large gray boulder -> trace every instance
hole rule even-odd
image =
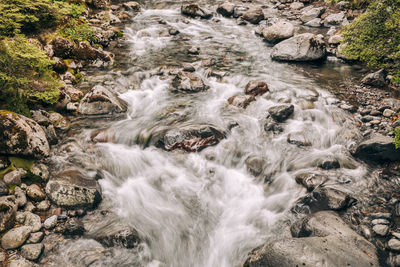
[[[81,101],[78,109],[80,114],[87,115],[102,115],[107,114],[122,113],[127,111],[127,104],[124,100],[120,99],[117,95],[106,88],[100,85],[95,85],[89,93],[87,93]]]
[[[353,156],[360,159],[377,163],[384,163],[388,161],[400,161],[400,150],[396,149],[392,138],[378,134],[373,134],[369,139],[362,142],[352,151]]]
[[[56,175],[54,179],[52,179],[47,183],[46,188],[46,193],[52,202],[60,206],[69,207],[69,208],[78,207],[91,208],[97,205],[101,200],[101,190],[99,185],[97,181],[88,177],[83,173],[77,170],[68,170],[60,173]]]
[[[295,29],[292,23],[285,21],[281,20],[276,23],[270,26],[263,29],[262,34],[265,40],[272,43],[278,42],[285,39],[292,37],[294,34]]]
[[[290,38],[281,42],[274,46],[271,54],[271,58],[275,60],[284,61],[313,61],[323,59],[326,55],[326,48],[325,43],[322,39],[315,35],[310,33],[303,33]]]
[[[5,110],[0,110],[0,153],[11,155],[25,156],[28,157],[40,158],[49,156],[50,150],[46,135],[41,126],[33,120],[21,115]]]
[[[323,211],[316,213],[305,218],[296,223],[296,229],[292,229],[292,233],[295,238],[291,238],[273,241],[251,252],[250,257],[244,265],[250,267],[274,267],[278,266],[283,267],[306,266],[319,267],[335,267],[339,266],[360,267],[376,267],[380,266],[375,246],[356,233],[340,219],[338,215],[332,212]],[[303,238],[296,238],[299,236]]]

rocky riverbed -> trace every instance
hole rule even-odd
[[[400,266],[399,193],[400,152],[393,146],[392,131],[398,124],[397,116],[400,104],[384,70],[366,75],[364,68],[347,61],[340,51],[340,27],[351,22],[361,11],[348,10],[345,0],[332,6],[322,2],[296,1],[210,1],[188,2],[162,1],[128,2],[93,0],[87,18],[96,29],[105,49],[96,48],[84,42],[76,44],[59,37],[43,49],[56,60],[65,85],[59,102],[52,111],[41,107],[31,111],[31,118],[0,110],[0,169],[4,175],[0,185],[0,230],[2,234],[0,260],[7,266],[295,266]],[[84,78],[78,84],[69,69],[80,71]]]

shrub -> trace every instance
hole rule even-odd
[[[351,59],[360,60],[367,63],[371,67],[376,69],[380,68],[384,68],[393,74],[393,78],[392,82],[400,82],[400,0],[383,0],[373,2],[368,8],[366,12],[360,16],[351,24],[344,28],[343,34],[344,40],[347,44],[343,51],[345,55]]]
[[[49,59],[45,52],[40,49],[35,45],[30,43],[26,38],[19,36],[12,39],[5,39],[0,42],[0,101],[4,103],[6,109],[29,116],[29,111],[27,105],[32,102],[38,102],[44,104],[52,104],[56,103],[59,97],[59,89],[61,85],[58,77],[54,76],[52,69],[53,61]]]
[[[60,28],[60,35],[75,42],[86,41],[90,42],[91,44],[96,43],[98,39],[92,27],[89,26],[86,22],[78,20],[72,19],[65,25]]]

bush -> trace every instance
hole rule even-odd
[[[0,101],[4,103],[6,109],[29,116],[28,103],[37,102],[44,104],[55,104],[59,97],[59,89],[61,85],[58,77],[53,75],[52,66],[55,62],[49,59],[45,52],[40,49],[35,45],[30,43],[26,38],[19,36],[12,39],[5,39],[0,42]]]
[[[60,28],[60,35],[75,42],[86,41],[90,42],[91,44],[96,43],[98,39],[92,27],[89,26],[86,22],[78,20],[72,19],[65,25]]]
[[[384,68],[393,74],[393,78],[392,82],[400,82],[400,0],[383,0],[373,2],[368,8],[366,12],[360,16],[351,24],[344,28],[343,34],[344,40],[347,44],[344,49],[344,54],[351,59],[360,60],[367,63],[369,67],[377,69]]]

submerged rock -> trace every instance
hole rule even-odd
[[[213,126],[207,125],[195,125],[193,126],[185,126],[178,129],[172,129],[166,132],[162,138],[158,140],[156,144],[157,146],[169,151],[174,150],[183,150],[189,152],[196,152],[201,150],[209,146],[218,144],[221,139],[225,138],[225,135],[223,131]]]
[[[69,207],[69,208],[78,207],[92,208],[98,204],[101,200],[101,192],[100,187],[97,181],[88,177],[80,171],[76,170],[68,170],[55,175],[54,179],[52,179],[47,183],[46,188],[46,192],[51,201],[60,206]]]
[[[280,105],[269,108],[268,111],[271,116],[275,121],[279,122],[283,122],[286,120],[293,114],[294,110],[294,106],[290,104],[282,104],[284,105]]]
[[[361,159],[367,161],[371,161],[377,163],[384,163],[388,161],[400,161],[400,150],[396,149],[392,138],[378,134],[374,134],[371,138],[360,143],[352,152],[353,156]]]
[[[0,152],[12,155],[25,156],[29,157],[40,158],[49,156],[50,150],[46,135],[40,125],[33,120],[12,112],[3,110],[0,110]]]
[[[264,94],[269,91],[268,84],[263,81],[256,80],[248,82],[245,88],[245,93],[246,95],[259,96]]]
[[[315,35],[310,33],[303,33],[290,38],[281,42],[274,46],[271,54],[271,58],[275,60],[284,61],[313,61],[323,59],[326,55],[326,48],[325,43],[322,39]]]
[[[178,90],[190,93],[194,93],[202,91],[209,89],[209,85],[208,87],[201,78],[194,74],[193,73],[180,71],[175,77],[172,82],[172,86]]]
[[[187,4],[183,4],[181,7],[181,13],[184,15],[195,18],[198,17],[205,19],[210,19],[212,16],[211,12],[205,9],[200,7],[198,3],[191,3]]]
[[[118,113],[122,113],[127,111],[127,104],[124,100],[120,99],[117,95],[101,85],[96,85],[98,86],[93,87],[91,91],[85,95],[85,96],[81,101],[79,107],[79,113],[85,115],[98,115]]]
[[[262,34],[265,40],[269,42],[273,43],[289,38],[293,36],[295,31],[294,26],[290,22],[284,21],[281,20],[271,26],[267,27],[262,30]]]
[[[318,186],[319,186],[327,181],[328,179],[326,176],[318,174],[310,173],[300,173],[302,174],[298,174],[295,178],[296,182],[302,185],[307,188],[308,191],[312,191],[313,190]]]
[[[228,104],[231,105],[241,108],[247,108],[250,103],[256,100],[256,99],[254,96],[250,95],[234,95],[228,99]]]

